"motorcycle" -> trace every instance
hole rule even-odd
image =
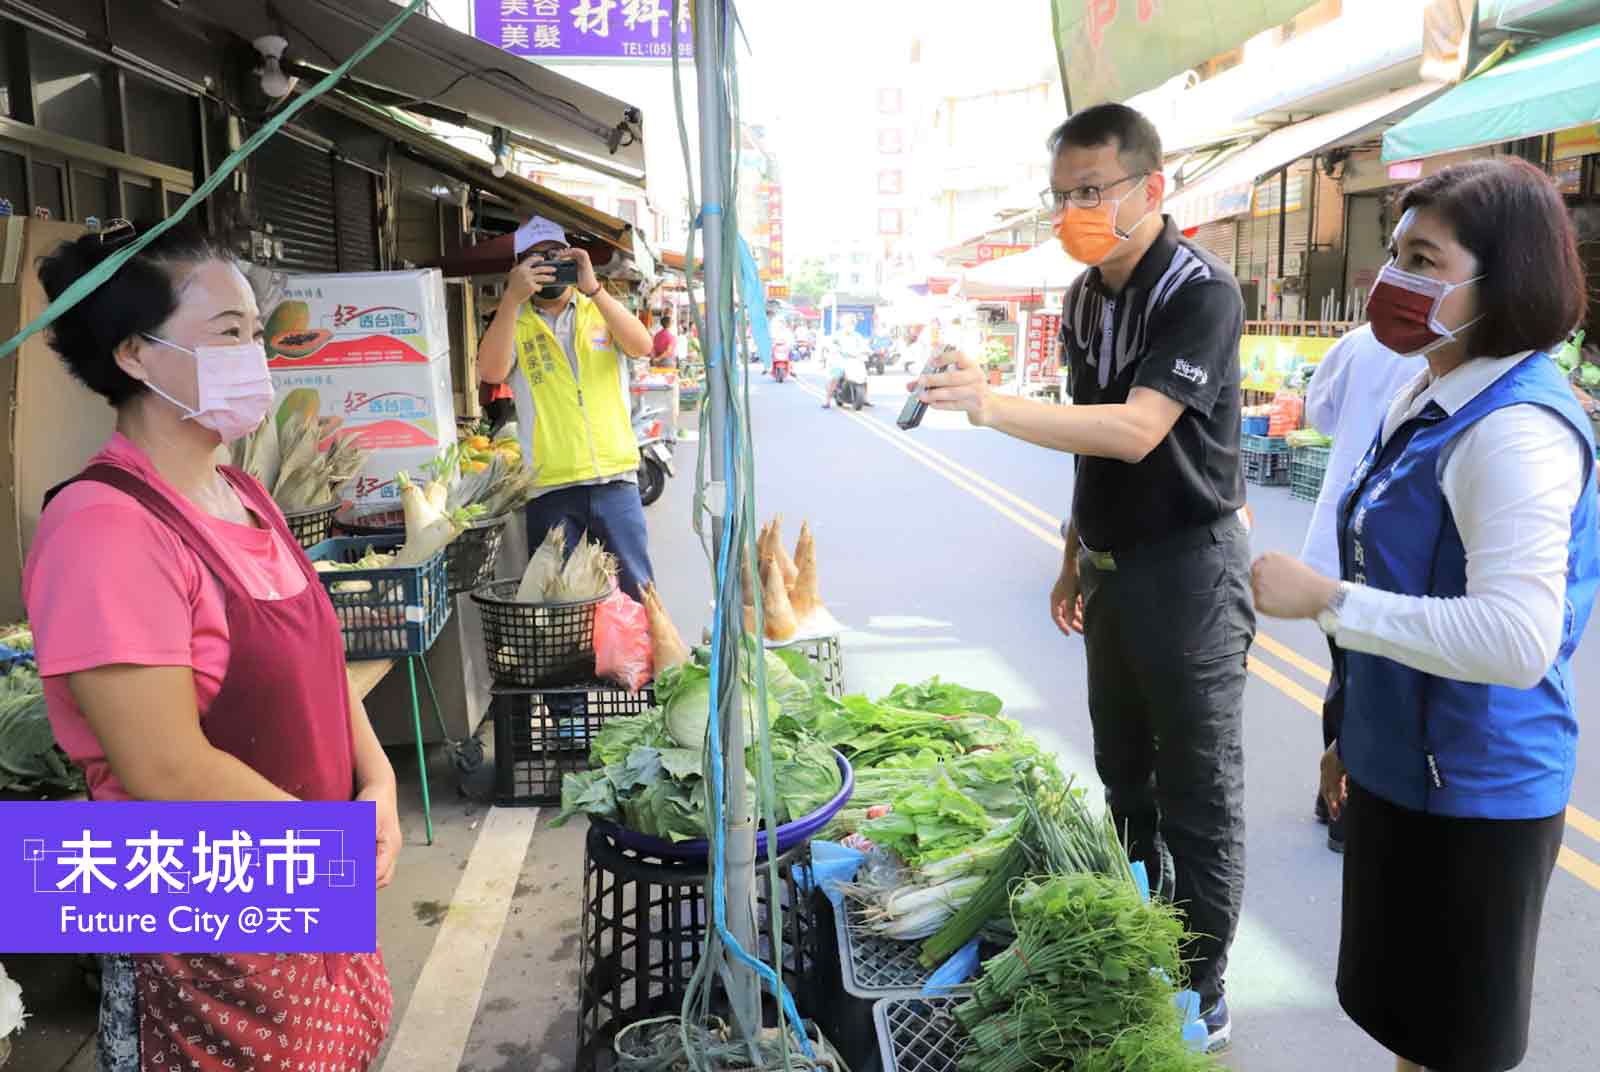
[[[792,375],[790,353],[790,349],[786,344],[779,342],[774,342],[772,348],[772,356],[769,371],[775,381],[781,383]]]
[[[848,358],[844,366],[844,374],[833,387],[833,401],[840,407],[849,406],[856,411],[860,411],[867,402],[868,367],[866,362],[859,358]]]
[[[900,361],[893,342],[888,340],[877,340],[872,345],[867,360],[867,367],[870,373],[880,375],[884,374],[887,368]]]
[[[791,349],[791,356],[794,361],[801,362],[810,360],[813,355],[814,349],[812,343],[804,341],[797,341]]]
[[[659,416],[662,411],[657,408],[644,408],[634,416],[633,425],[640,453],[640,463],[637,475],[640,498],[642,506],[649,506],[659,499],[664,491],[666,479],[676,475],[672,459],[672,445],[663,435],[663,423]]]

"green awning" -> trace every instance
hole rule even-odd
[[[1600,121],[1600,24],[1540,43],[1457,86],[1388,131],[1383,139],[1383,161],[1407,160],[1540,135]]]
[[[1206,60],[1237,47],[1261,31],[1287,22],[1312,5],[1312,0],[1141,0],[1088,0],[1051,0],[1054,38],[1069,110],[1077,111],[1105,101],[1125,101]]]

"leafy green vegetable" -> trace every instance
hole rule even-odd
[[[76,792],[84,789],[83,773],[70,762],[56,743],[48,718],[41,679],[32,667],[18,665],[0,679],[0,789],[27,791],[43,789]]]
[[[947,714],[903,708],[886,702],[873,702],[862,696],[846,696],[843,701],[823,710],[811,728],[824,742],[843,751],[856,768],[876,767],[895,757],[929,752],[942,757],[951,757],[979,749],[1001,749],[1015,746],[1024,739],[1020,726],[1008,719],[982,714]]]
[[[970,713],[996,716],[1000,714],[1003,706],[1001,699],[992,693],[971,689],[955,684],[942,682],[938,675],[916,685],[899,684],[883,699],[884,703],[904,708],[947,714],[966,714]]]
[[[657,702],[665,713],[666,732],[678,747],[702,749],[710,716],[710,670],[693,662],[664,670],[655,683]],[[755,740],[758,734],[757,701],[755,690],[747,687],[740,692],[745,722],[746,740]],[[769,719],[774,719],[780,714],[768,695]]]
[[[806,736],[772,739],[774,781],[777,789],[779,822],[788,822],[812,813],[833,799],[842,789],[842,775],[832,751],[814,738]],[[748,765],[753,778],[760,766],[757,752],[753,747],[747,754]]]
[[[591,745],[590,759],[599,769],[570,773],[563,778],[561,809],[553,823],[558,826],[579,813],[613,821],[642,834],[678,841],[706,837],[706,790],[702,747],[679,747],[668,732],[665,711],[655,709],[643,715],[607,721]],[[772,738],[780,824],[808,814],[835,797],[842,787],[842,775],[831,750],[811,736],[798,732]],[[752,800],[756,799],[759,756],[754,744],[746,753],[746,786]],[[676,695],[694,695],[692,686]]]
[[[651,713],[637,716],[611,718],[603,723],[591,745],[591,761],[602,766],[607,766],[625,761],[631,751],[640,745],[664,749],[672,746],[672,740],[665,734],[660,716]]]
[[[894,852],[908,864],[915,866],[953,854],[987,834],[996,821],[985,810],[962,793],[942,770],[933,780],[897,796],[890,813],[863,823],[861,833],[876,844]]]

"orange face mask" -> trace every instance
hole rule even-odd
[[[1068,255],[1081,264],[1091,266],[1098,265],[1112,255],[1120,244],[1130,236],[1117,229],[1114,222],[1123,200],[1132,195],[1132,191],[1122,198],[1104,201],[1094,209],[1085,209],[1068,205],[1055,226],[1055,234]],[[1134,227],[1143,220],[1143,215]]]

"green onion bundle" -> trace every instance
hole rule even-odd
[[[1019,891],[1010,905],[1017,937],[1011,946],[986,962],[970,998],[954,1009],[954,1017],[971,1039],[958,1064],[959,1072],[1018,1072],[1033,1068],[1070,1068],[1075,1072],[1182,1072],[1215,1068],[1211,1059],[1189,1050],[1181,1038],[1181,1016],[1173,999],[1184,972],[1178,949],[1184,936],[1183,924],[1170,906],[1145,901],[1132,883],[1120,876],[1080,873],[1054,876]]]
[[[986,881],[925,944],[919,959],[926,968],[938,967],[992,921],[1004,917],[1013,884],[1028,874],[1057,875],[1088,873],[1111,875],[1133,886],[1128,863],[1110,817],[1096,819],[1085,802],[1084,790],[1076,788],[1052,763],[1038,763],[1023,774],[1025,809],[1019,831],[1001,860],[989,873]]]

